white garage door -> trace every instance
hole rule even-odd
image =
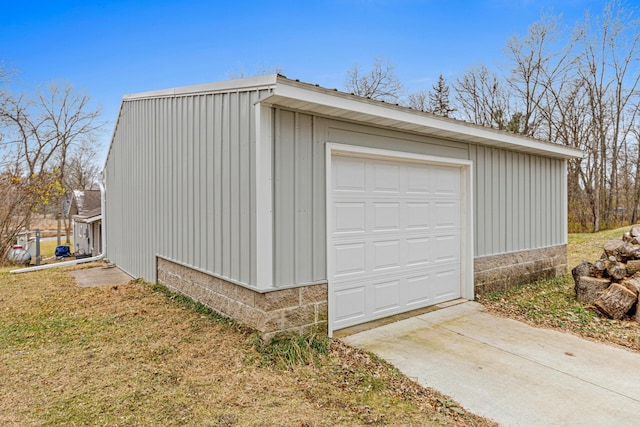
[[[331,167],[329,227],[330,298],[330,329],[334,330],[458,298],[461,293],[461,167],[333,155],[331,159]]]

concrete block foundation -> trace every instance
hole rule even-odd
[[[263,339],[267,340],[279,335],[296,334],[327,334],[328,314],[328,298],[327,283],[261,292],[233,283],[184,265],[161,257],[157,257],[157,273],[158,283],[165,286],[172,291],[180,293],[206,305],[220,314],[238,321],[260,333]],[[552,247],[478,258],[474,259],[474,281],[476,294],[504,290],[538,280],[552,278],[567,272],[566,244]]]
[[[565,244],[557,246],[478,258],[474,259],[474,281],[476,294],[505,290],[517,286],[534,282],[538,280],[551,278],[567,273],[567,248]]]
[[[271,291],[262,293],[157,256],[157,273],[158,283],[173,291],[187,296],[209,307],[219,313],[240,322],[259,332],[264,340],[268,340],[278,335],[295,334],[327,334],[328,305],[327,284],[310,285]]]

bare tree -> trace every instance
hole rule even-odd
[[[85,139],[76,147],[74,147],[67,161],[66,170],[64,180],[64,188],[72,190],[76,189],[83,190],[94,190],[98,189],[98,183],[101,167],[96,161],[97,150],[95,141]]]
[[[345,90],[359,96],[370,98],[387,102],[397,103],[403,90],[403,86],[395,74],[393,64],[380,58],[376,58],[370,72],[363,72],[357,63],[346,73]]]
[[[10,73],[2,69],[0,73],[0,201],[0,264],[6,261],[6,253],[22,228],[28,226],[32,214],[38,207],[49,203],[51,197],[61,192],[62,188],[56,178],[56,172],[45,165],[51,157],[49,150],[51,146],[48,136],[43,135],[43,119],[31,117],[33,103],[24,96],[14,97],[6,87],[5,82]]]
[[[640,219],[640,20],[635,9],[627,9],[622,1],[613,0],[606,4],[599,15],[587,14],[571,31],[563,26],[559,17],[545,16],[529,27],[526,35],[510,38],[505,47],[507,66],[502,70],[492,70],[483,65],[469,69],[454,81],[456,116],[469,122],[571,146],[583,151],[585,157],[568,163],[569,209],[570,229],[575,231],[587,229],[594,231]],[[390,67],[377,60],[370,74],[363,73],[357,65],[347,75],[347,89],[359,95],[380,99],[398,100],[399,84]],[[431,93],[422,91],[410,95],[404,104],[413,108],[449,115],[448,109],[442,109],[445,82],[439,82]],[[391,82],[392,95],[388,95],[385,82]]]
[[[591,178],[594,190],[592,203],[594,207],[593,230],[599,231],[603,220],[608,226],[612,216],[617,217],[619,204],[618,182],[621,151],[636,122],[638,113],[638,86],[640,82],[640,27],[637,20],[618,2],[614,1],[606,5],[602,15],[592,18],[588,13],[576,32],[576,38],[581,50],[577,62],[577,69],[586,93],[591,120],[590,135],[592,141],[588,154],[597,170]]]
[[[541,125],[546,92],[552,88],[558,78],[564,78],[567,71],[567,60],[572,44],[557,46],[560,37],[558,17],[546,15],[538,22],[529,26],[527,34],[521,39],[514,35],[506,44],[506,51],[512,67],[509,76],[506,80],[509,85],[515,109],[521,112],[521,133],[530,136],[536,136]],[[548,134],[539,136],[548,138]]]
[[[420,111],[428,111],[429,108],[428,103],[428,97],[429,95],[427,91],[422,90],[422,91],[417,92],[409,94],[407,98],[406,106],[413,109]]]
[[[15,236],[15,231],[24,226],[28,226],[32,214],[41,207],[50,204],[57,204],[59,215],[61,208],[60,200],[65,194],[64,179],[69,155],[74,147],[82,141],[93,140],[92,137],[103,124],[98,121],[100,110],[92,106],[90,96],[78,93],[70,84],[53,84],[42,90],[34,97],[30,97],[24,93],[14,97],[6,91],[2,91],[0,97],[0,122],[2,129],[0,174],[3,178],[0,197],[5,205],[2,215],[8,215],[0,220],[0,224],[6,224],[4,230],[0,230],[1,252]]]
[[[454,85],[460,113],[463,119],[472,123],[504,130],[510,116],[510,107],[509,94],[496,73],[481,65],[482,66],[469,69]]]
[[[42,115],[45,127],[44,131],[48,138],[54,141],[54,151],[57,156],[59,172],[61,180],[65,175],[65,170],[67,163],[67,155],[71,152],[71,146],[90,141],[93,136],[103,125],[99,120],[101,109],[91,106],[91,97],[86,94],[80,93],[69,83],[51,83],[46,90],[38,92],[37,105]]]
[[[78,91],[69,83],[54,83],[48,85],[46,89],[39,92],[37,99],[37,106],[42,115],[45,135],[53,142],[52,152],[55,156],[55,162],[58,175],[58,180],[63,186],[66,182],[68,157],[75,146],[90,141],[94,141],[93,136],[103,125],[99,120],[101,112],[99,108],[94,108],[91,104],[91,97]],[[58,244],[60,244],[60,225],[64,218],[66,243],[70,242],[71,217],[63,218],[62,205],[62,200],[56,200],[60,208],[58,214]],[[65,192],[74,189],[64,186]]]
[[[634,176],[639,176],[638,139],[634,129],[639,129],[640,93],[640,24],[633,11],[624,8],[621,2],[611,1],[599,16],[585,15],[572,34],[563,31],[558,18],[546,16],[530,26],[526,36],[510,38],[505,49],[510,66],[504,78],[485,67],[472,69],[459,78],[455,85],[457,100],[462,117],[474,123],[494,127],[580,148],[584,153],[584,158],[569,163],[568,171],[570,220],[596,231],[638,218],[640,185],[635,183]]]

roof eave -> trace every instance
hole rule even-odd
[[[367,99],[337,91],[294,81],[278,76],[278,82],[271,95],[261,100],[263,102],[332,117],[366,123],[440,138],[508,149],[566,159],[579,158],[583,155],[581,151],[570,147],[546,142],[486,127],[466,123],[456,120],[443,118],[395,105]]]
[[[98,215],[88,217],[80,215],[75,215],[72,217],[76,222],[83,223],[92,223],[102,219],[102,214]]]

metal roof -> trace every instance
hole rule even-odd
[[[551,157],[569,159],[582,157],[583,153],[577,149],[487,127],[447,118],[401,106],[367,98],[290,79],[278,74],[264,76],[140,93],[123,96],[123,102],[150,98],[184,96],[198,94],[229,92],[260,89],[270,89],[269,94],[258,102],[283,107],[328,117],[351,121],[410,132],[433,137],[512,150]]]

